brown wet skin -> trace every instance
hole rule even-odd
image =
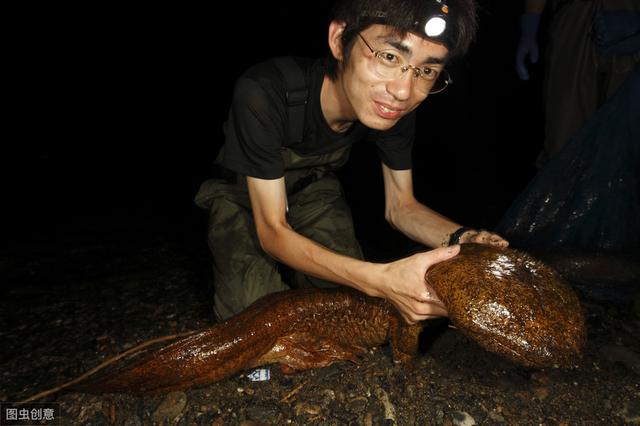
[[[501,249],[473,244],[463,244],[460,255],[432,267],[426,274],[426,280],[436,291],[448,309],[451,320],[461,332],[477,342],[487,350],[501,354],[523,365],[540,367],[553,366],[568,367],[575,363],[586,341],[586,330],[583,311],[576,295],[566,281],[553,270],[527,254],[511,249]]]
[[[390,341],[394,362],[407,362],[416,354],[421,326],[404,324],[393,306],[381,299],[372,298],[348,288],[292,290],[269,295],[259,300],[244,311],[224,322],[182,339],[147,355],[103,377],[75,387],[78,390],[90,392],[161,392],[206,385],[229,377],[245,369],[278,362],[288,371],[323,367],[340,360],[354,360],[367,349]],[[451,319],[456,328],[488,350],[504,355],[514,361],[529,366],[569,366],[576,363],[584,344],[586,334],[582,310],[576,296],[567,284],[549,268],[525,254],[509,249],[500,249],[472,244],[464,244],[458,256],[434,266],[427,272],[426,279],[446,305]]]

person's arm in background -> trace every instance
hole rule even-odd
[[[524,0],[524,12],[520,17],[520,37],[516,53],[516,71],[520,79],[525,80],[529,80],[529,74],[526,62],[528,57],[529,63],[536,63],[539,58],[539,48],[537,39],[541,15],[546,5],[546,0]]]

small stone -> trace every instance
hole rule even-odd
[[[294,411],[297,417],[303,414],[310,415],[316,415],[320,414],[321,410],[319,406],[313,404],[305,403],[307,402],[302,402],[295,405],[294,410]]]
[[[454,425],[459,426],[472,426],[476,425],[476,423],[472,416],[466,412],[460,411],[456,411],[451,413],[452,420]]]
[[[410,384],[408,384],[405,388],[405,396],[408,398],[413,399],[415,396],[416,392],[416,388],[414,385]]]
[[[79,414],[78,419],[81,422],[85,422],[91,418],[98,413],[101,413],[103,410],[103,402],[99,401],[95,401],[85,405],[83,405]]]
[[[172,392],[168,394],[155,411],[152,416],[152,420],[158,423],[163,423],[172,424],[180,417],[187,404],[187,397],[185,393],[179,391],[177,392]]]
[[[548,397],[549,393],[549,392],[548,388],[544,387],[536,387],[532,389],[535,396],[538,400],[543,401]]]
[[[540,384],[544,385],[549,383],[550,382],[550,378],[548,375],[541,372],[533,372],[531,375],[531,380],[539,384]]]
[[[493,411],[489,413],[488,417],[492,420],[496,422],[503,423],[506,421],[504,417],[500,414],[497,412]]]
[[[360,414],[364,412],[366,408],[368,402],[365,397],[361,396],[362,397],[356,397],[347,402],[346,406],[346,410],[352,413],[356,414]]]
[[[364,426],[373,426],[373,413],[369,412],[367,412],[364,417],[363,422]]]

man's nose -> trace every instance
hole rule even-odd
[[[415,74],[413,69],[409,68],[398,77],[392,80],[387,83],[387,91],[394,96],[397,100],[407,100],[411,95],[415,78],[414,75]]]

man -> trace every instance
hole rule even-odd
[[[328,33],[330,53],[325,63],[297,60],[307,91],[292,90],[290,71],[278,61],[267,61],[248,70],[237,82],[226,128],[226,143],[217,161],[232,176],[203,183],[195,202],[210,210],[208,242],[213,255],[216,293],[213,307],[220,318],[226,319],[267,293],[289,289],[280,276],[277,261],[295,270],[291,285],[298,287],[347,285],[372,296],[383,297],[395,305],[408,323],[448,314],[433,289],[425,283],[424,274],[431,265],[457,255],[460,242],[476,242],[505,247],[508,243],[498,235],[462,227],[415,200],[412,187],[411,154],[415,123],[415,108],[431,94],[444,89],[449,81],[444,65],[452,56],[465,52],[475,33],[475,8],[471,0],[376,0],[345,0],[337,2]],[[330,172],[346,163],[350,144],[363,139],[376,144],[382,163],[386,204],[385,215],[391,225],[416,241],[437,249],[385,264],[365,262],[355,237],[351,216],[336,178]],[[297,141],[296,126],[303,124],[302,139]],[[292,102],[290,98],[298,98],[302,92],[302,102]],[[306,101],[302,115],[299,108]]]

